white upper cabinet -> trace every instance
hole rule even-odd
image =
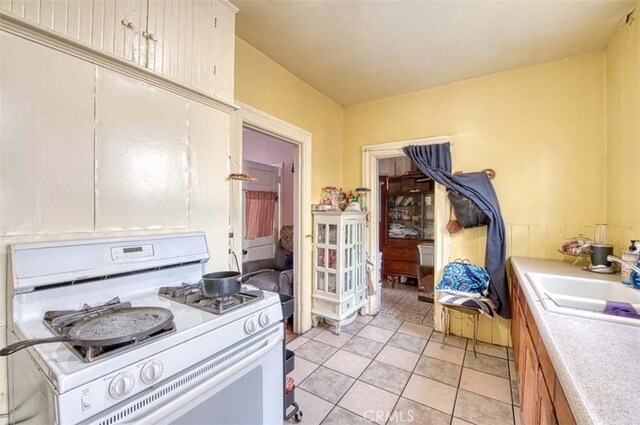
[[[215,93],[216,57],[214,47],[216,43],[216,0],[205,0],[194,3],[195,9],[193,24],[193,50],[191,74],[192,82],[193,87],[208,93]]]
[[[0,9],[65,35],[70,38],[109,53],[209,95],[214,95],[226,100],[233,100],[234,68],[235,16],[237,9],[226,0],[185,0],[181,1],[149,0],[0,0]]]
[[[214,51],[213,56],[216,61],[216,65],[215,94],[219,97],[229,100],[233,100],[234,96],[234,65],[235,27],[235,15],[237,11],[234,6],[226,2],[216,1],[216,34],[214,40]]]
[[[192,62],[191,57],[196,55],[197,51],[193,49],[194,19],[196,19],[193,8],[201,1],[172,1],[150,0],[147,27],[143,37],[147,42],[149,55],[146,65],[149,69],[188,86],[192,86],[191,74]]]

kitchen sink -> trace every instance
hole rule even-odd
[[[630,324],[640,326],[640,319],[604,314],[607,300],[632,304],[640,312],[640,291],[623,284],[606,280],[565,276],[539,273],[528,273],[527,277],[546,310],[559,313],[601,320]]]

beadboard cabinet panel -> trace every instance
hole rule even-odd
[[[121,22],[116,20],[116,2],[112,0],[94,0],[93,4],[91,45],[95,48],[113,54],[115,51],[116,34],[124,30]]]
[[[146,67],[154,71],[170,77],[172,76],[167,72],[170,68],[169,66],[165,71],[164,62],[164,55],[170,52],[171,30],[173,28],[171,20],[173,3],[178,3],[176,2],[157,1],[150,1],[148,5],[147,28],[147,32],[153,35],[147,44],[147,56]]]
[[[96,231],[166,228],[189,228],[189,166],[187,110],[188,101],[184,98],[111,71],[99,69],[97,74],[96,103]]]
[[[180,2],[178,30],[178,47],[175,53],[178,63],[178,70],[176,80],[188,86],[192,86],[192,76],[191,72],[192,68],[192,56],[197,53],[192,50],[193,44],[193,35],[192,26],[194,21],[193,6],[193,2]]]
[[[231,9],[224,3],[216,1],[216,8],[217,26],[216,31],[213,57],[216,62],[215,90],[215,95],[223,99],[230,100],[234,100],[234,70],[235,26],[235,11]]]
[[[92,12],[93,2],[84,0],[68,0],[67,4],[66,23],[65,34],[71,38],[86,44],[90,44],[92,30],[91,26],[92,20]]]
[[[146,41],[142,36],[142,32],[146,29],[147,11],[147,2],[144,0],[109,0],[115,2],[115,10],[114,53],[115,55],[127,61],[135,63],[144,67],[146,60]]]
[[[83,61],[0,31],[2,77],[0,84],[0,235],[77,232],[93,230],[93,182],[94,178],[93,163],[94,98],[95,66]]]
[[[215,52],[214,47],[216,44],[216,4],[215,0],[206,0],[195,3],[195,9],[193,27],[193,50],[194,54],[192,58],[192,86],[195,88],[207,93],[214,94],[215,90]]]

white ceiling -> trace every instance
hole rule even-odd
[[[473,77],[596,51],[603,50],[618,26],[637,1],[596,0],[560,1],[531,0],[527,1],[507,0],[499,1],[420,0],[283,1],[232,0],[240,9],[237,19],[237,35],[339,104],[349,105],[437,86]]]

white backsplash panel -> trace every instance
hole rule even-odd
[[[99,69],[97,74],[96,101],[96,230],[172,228],[189,228],[189,176],[187,99],[111,71]]]
[[[71,56],[63,55],[42,46],[3,32],[0,36],[1,51],[0,58],[0,126],[2,139],[0,157],[0,235],[79,232],[93,230],[93,191],[94,166],[93,162],[94,94],[94,66]]]

